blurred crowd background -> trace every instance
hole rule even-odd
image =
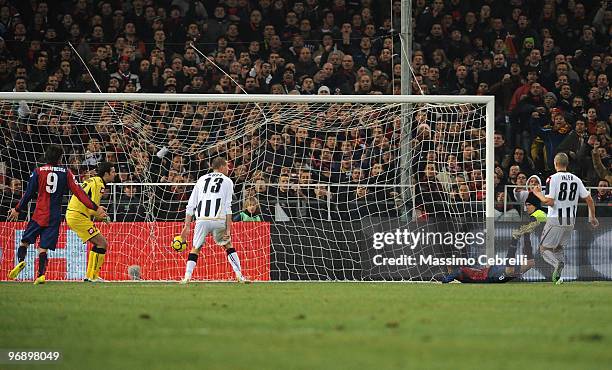
[[[16,1],[0,0],[0,90],[7,91],[146,93],[235,94],[400,94],[402,47],[399,36],[401,0],[250,0]],[[257,197],[263,215],[277,214],[270,200],[280,198],[313,200],[322,204],[350,204],[364,200],[379,202],[376,211],[392,212],[398,202],[400,154],[399,110],[389,109],[374,113],[339,104],[303,111],[306,122],[288,120],[283,109],[270,104],[261,111],[251,106],[204,102],[200,104],[157,104],[145,106],[88,107],[79,102],[62,107],[2,103],[0,118],[0,188],[3,213],[18,198],[45,142],[65,143],[70,167],[85,179],[100,160],[120,162],[118,182],[153,181],[179,183],[194,181],[208,166],[209,159],[220,154],[229,157],[236,184],[260,183],[238,188],[242,199]],[[595,201],[609,210],[612,160],[612,89],[612,2],[561,0],[413,0],[412,94],[495,95],[495,190],[499,214],[517,211],[517,206],[502,204],[513,201],[513,193],[504,191],[505,185],[524,185],[529,175],[549,176],[555,153],[564,152],[570,156],[570,170],[594,188]],[[411,168],[414,175],[414,207],[421,216],[466,210],[445,204],[467,203],[483,198],[484,112],[474,107],[450,112],[416,110],[412,116]],[[136,186],[125,186],[117,191],[127,200],[125,212],[138,214],[142,202],[128,200],[141,194]],[[184,187],[176,186],[163,189],[163,200],[186,200]],[[342,213],[374,212],[373,209],[335,209],[333,218],[343,218]],[[264,115],[275,119],[253,131]],[[358,120],[369,122],[360,129]],[[202,145],[213,149],[198,152]]]

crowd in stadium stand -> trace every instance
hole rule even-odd
[[[231,0],[189,1],[185,0],[15,1],[0,0],[0,87],[1,91],[90,92],[141,92],[207,94],[400,94],[402,44],[399,37],[401,1],[347,0]],[[511,210],[503,208],[504,185],[522,185],[530,174],[549,175],[555,153],[564,152],[570,156],[570,168],[591,186],[604,188],[612,183],[612,86],[612,2],[588,0],[413,0],[413,94],[495,95],[495,189],[499,213]],[[73,149],[70,164],[81,177],[100,160],[117,160],[120,155],[132,156],[133,165],[121,166],[118,180],[138,182],[147,170],[155,174],[155,182],[192,182],[206,168],[211,154],[173,155],[177,146],[211,144],[218,137],[231,135],[234,108],[220,113],[218,105],[183,104],[171,120],[161,120],[143,128],[164,139],[159,144],[129,153],[116,153],[119,142],[130,139],[124,128],[116,130],[111,112],[102,115],[97,127],[87,127],[86,131],[66,113],[39,110],[22,105],[2,105],[0,145],[1,154],[0,185],[4,200],[18,198],[29,172],[36,162],[40,137],[56,137]],[[328,137],[317,131],[286,126],[261,137],[254,135],[214,150],[232,159],[232,176],[237,183],[262,182],[245,190],[252,197],[270,193],[263,183],[279,183],[274,193],[290,193],[287,197],[304,197],[324,203],[333,194],[341,204],[367,198],[395,201],[399,189],[379,192],[360,185],[398,182],[399,134],[394,120],[388,120],[385,125]],[[413,147],[420,159],[414,168],[416,209],[423,215],[439,212],[438,205],[450,200],[463,203],[483,198],[483,117],[473,117],[457,124],[447,124],[434,116],[422,117],[413,117]],[[455,155],[436,145],[447,135],[463,138]],[[202,135],[197,126],[217,116],[222,125]],[[608,204],[612,198],[610,190],[594,192],[597,203]],[[179,185],[163,195],[180,201],[186,194]],[[121,188],[121,197],[128,200],[139,195],[133,185]],[[341,184],[301,189],[282,184],[287,183]],[[258,145],[269,148],[263,163],[252,157]],[[162,116],[167,108],[160,104],[151,115]],[[299,160],[279,164],[276,159],[289,157]],[[176,139],[184,132],[191,134],[187,141]],[[340,190],[343,183],[356,186]],[[6,124],[12,116],[17,125]],[[259,168],[251,163],[273,165]],[[24,154],[16,159],[14,149]]]

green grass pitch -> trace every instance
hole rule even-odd
[[[65,357],[60,364],[19,366],[0,364],[1,369],[33,368],[38,369],[334,369],[609,369],[612,363],[612,283],[567,283],[562,286],[535,284],[470,285],[466,284],[292,283],[242,285],[225,283],[196,283],[185,286],[158,283],[116,284],[51,283],[43,286],[19,283],[0,283],[0,348],[59,349]]]

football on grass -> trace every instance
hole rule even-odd
[[[171,245],[174,250],[178,252],[181,252],[187,249],[187,243],[180,237],[182,236],[175,236],[173,240]]]

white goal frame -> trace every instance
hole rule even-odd
[[[193,103],[212,102],[237,103],[363,103],[420,104],[426,103],[437,104],[486,104],[485,151],[486,187],[485,202],[486,228],[487,232],[486,251],[487,256],[494,256],[494,201],[495,201],[493,172],[494,166],[494,147],[493,143],[494,131],[494,96],[456,95],[273,95],[255,94],[251,95],[243,94],[171,94],[149,93],[71,93],[19,92],[0,92],[0,100],[13,101],[57,100],[70,101],[126,101],[149,102],[161,101],[170,102],[189,102]]]

